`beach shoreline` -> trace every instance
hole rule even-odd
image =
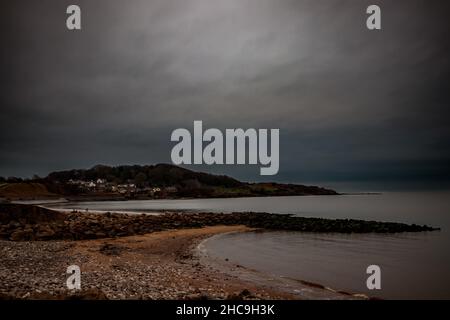
[[[302,279],[295,279],[267,273],[260,270],[253,269],[231,261],[226,258],[222,259],[216,256],[206,248],[208,242],[229,234],[256,231],[251,229],[237,230],[215,234],[200,241],[194,252],[194,256],[199,260],[201,264],[218,271],[226,275],[250,282],[260,287],[267,288],[276,292],[282,292],[291,296],[291,299],[300,300],[318,300],[322,299],[329,300],[364,300],[371,299],[366,294],[354,293],[327,287],[319,283],[312,282]]]
[[[192,229],[170,230],[135,236],[76,241],[28,241],[18,242],[0,240],[2,257],[0,264],[0,297],[4,299],[189,299],[295,299],[295,296],[247,281],[232,275],[228,275],[201,263],[194,253],[196,246],[203,240],[213,235],[228,232],[244,232],[253,229],[243,226],[214,226]],[[70,265],[78,265],[81,270],[81,291],[68,290],[66,286],[66,268]]]
[[[237,212],[225,214],[207,212],[193,213],[162,212],[158,215],[101,212],[57,211],[37,206],[18,204],[1,204],[0,209],[0,278],[0,298],[7,299],[366,299],[367,297],[331,289],[316,283],[295,279],[276,279],[272,276],[242,266],[232,265],[227,261],[217,261],[201,250],[203,242],[213,237],[232,232],[246,232],[262,230],[276,230],[318,232],[334,230],[341,233],[356,232],[405,232],[410,230],[425,231],[432,228],[423,226],[346,219],[342,220],[295,217],[288,214],[274,214],[259,212]],[[80,266],[82,291],[67,290],[67,266]]]

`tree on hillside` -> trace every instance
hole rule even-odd
[[[134,177],[134,181],[136,185],[140,187],[144,186],[147,181],[148,178],[146,174],[142,172],[140,172]]]

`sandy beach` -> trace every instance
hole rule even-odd
[[[2,298],[44,299],[84,298],[95,299],[294,299],[291,295],[273,290],[222,272],[203,264],[192,254],[201,240],[216,234],[227,232],[242,232],[250,229],[244,226],[215,226],[202,228],[156,232],[151,234],[111,239],[102,239],[79,241],[27,241],[23,242],[1,241],[0,280],[1,285],[0,292]],[[78,292],[66,289],[66,267],[74,264],[80,266],[82,290]]]
[[[76,241],[28,241],[22,242],[0,241],[1,252],[0,269],[0,298],[5,299],[190,299],[309,299],[349,299],[362,298],[343,293],[333,292],[316,284],[297,283],[298,292],[303,291],[302,296],[289,293],[280,287],[281,281],[275,285],[270,277],[240,266],[214,260],[203,253],[199,254],[199,244],[204,240],[215,235],[230,232],[245,232],[253,229],[243,226],[215,226],[201,228],[165,231],[130,237]],[[69,290],[66,286],[66,267],[76,264],[81,268],[81,290]],[[286,288],[291,288],[285,282]]]
[[[31,205],[3,203],[0,207],[2,213],[0,217],[0,298],[7,299],[167,299],[363,299],[368,297],[331,289],[304,279],[289,279],[277,277],[231,263],[227,258],[219,259],[208,254],[203,245],[209,238],[228,233],[239,233],[260,230],[300,230],[312,232],[334,231],[339,232],[379,232],[387,230],[391,232],[432,229],[430,227],[395,223],[367,222],[359,220],[338,220],[295,217],[288,215],[249,212],[228,214],[163,212],[159,215],[79,212],[58,211]],[[68,276],[67,267],[77,265],[81,271],[81,290],[68,290],[66,283]]]

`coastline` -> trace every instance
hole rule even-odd
[[[295,300],[318,300],[322,299],[329,300],[364,300],[371,299],[366,294],[352,293],[327,287],[320,284],[311,282],[306,280],[288,278],[267,273],[240,265],[232,262],[227,259],[224,260],[214,256],[206,248],[207,242],[214,240],[228,234],[255,231],[250,229],[237,230],[215,234],[202,240],[195,249],[194,254],[199,260],[201,264],[227,275],[233,277],[250,282],[260,287],[265,288],[290,295]]]
[[[249,281],[219,272],[207,265],[203,265],[193,253],[196,246],[204,239],[213,235],[233,231],[243,232],[251,229],[244,226],[213,226],[201,228],[163,231],[144,235],[126,237],[76,241],[35,241],[17,242],[0,240],[2,256],[0,263],[0,298],[7,299],[189,299],[295,299],[295,296],[269,288],[263,287]],[[71,291],[66,288],[66,267],[74,264],[79,265],[81,270],[81,291]]]
[[[187,228],[177,224],[184,220],[184,215],[169,215],[169,219],[175,219],[169,229],[160,231],[157,223],[155,231],[141,234],[139,230],[117,237],[108,237],[106,233],[97,238],[89,239],[93,235],[88,223],[104,224],[107,218],[118,217],[114,227],[136,224],[133,219],[158,218],[154,216],[142,215],[113,214],[102,212],[82,212],[70,213],[66,210],[55,211],[37,206],[25,205],[11,205],[8,212],[3,212],[3,231],[6,221],[10,221],[6,226],[24,223],[24,230],[14,232],[9,240],[0,240],[0,251],[2,258],[0,262],[0,299],[216,299],[355,299],[356,297],[330,290],[319,285],[298,281],[294,282],[283,279],[284,287],[279,285],[280,281],[274,284],[271,277],[250,269],[219,263],[199,250],[205,242],[212,237],[233,232],[247,232],[259,229],[243,225],[208,225],[208,216],[199,219],[204,222],[195,228]],[[59,237],[54,221],[69,223],[74,217],[82,220],[74,226],[76,230],[83,226],[79,235],[89,235],[88,239],[76,237],[67,239]],[[78,265],[82,273],[82,291],[71,291],[66,288],[66,268],[71,265]],[[34,228],[36,233],[31,240],[26,238],[27,229]],[[159,224],[164,224],[165,220],[161,220]],[[19,232],[22,236],[13,236]],[[31,227],[33,222],[37,227]]]
[[[405,232],[410,230],[427,231],[431,227],[348,219],[340,220],[294,217],[288,214],[272,214],[261,212],[239,212],[224,214],[207,212],[191,213],[161,212],[157,215],[102,212],[56,211],[37,206],[14,204],[1,204],[0,213],[0,252],[2,258],[0,262],[0,298],[7,299],[216,299],[368,299],[368,297],[330,289],[319,284],[297,279],[279,278],[255,270],[212,259],[208,254],[202,254],[202,245],[211,238],[232,232],[245,232],[259,230],[293,230],[319,233],[330,229],[340,233],[355,232]],[[82,274],[82,292],[70,291],[66,288],[66,268],[74,264],[80,266]]]

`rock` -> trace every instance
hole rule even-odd
[[[48,231],[44,231],[36,233],[36,237],[40,239],[44,239],[48,240],[53,238],[55,234],[56,233],[52,230],[46,230]]]
[[[38,233],[37,231],[36,236],[38,239],[47,240],[52,239],[55,235],[55,231],[48,225],[37,225],[38,227]]]
[[[9,225],[10,228],[19,228],[21,226],[19,222],[14,220],[10,222]]]
[[[239,295],[239,296],[244,297],[250,296],[251,294],[249,290],[247,289],[243,289],[245,290],[242,290],[240,294]]]
[[[17,230],[10,234],[10,240],[15,241],[23,241],[30,240],[30,239],[33,235],[32,231],[31,233],[23,230]]]
[[[184,299],[189,300],[207,300],[211,299],[206,295],[201,293],[193,293],[195,294],[190,294],[185,296]]]
[[[117,232],[114,230],[110,230],[108,233],[109,237],[116,237],[117,236]]]
[[[112,244],[106,243],[102,247],[101,246],[99,250],[102,254],[110,256],[119,256],[123,250],[123,248]]]
[[[10,235],[8,232],[6,232],[2,231],[1,233],[0,231],[0,239],[8,239]]]
[[[94,232],[90,231],[91,230],[87,230],[83,232],[83,235],[87,237],[88,238],[93,238],[95,236]]]
[[[104,238],[108,235],[106,233],[102,232],[96,232],[95,235],[97,238]]]
[[[74,240],[128,236],[170,229],[189,228],[218,225],[243,225],[255,228],[277,230],[287,230],[309,232],[367,233],[373,232],[382,233],[432,231],[437,230],[428,226],[412,225],[397,223],[388,223],[347,219],[327,219],[298,217],[284,214],[274,214],[259,212],[237,212],[229,214],[211,213],[166,213],[158,216],[148,215],[133,215],[109,213],[103,214],[77,213],[63,213],[32,206],[5,207],[8,215],[0,215],[0,238],[10,239],[14,241],[31,240],[69,239]]]

